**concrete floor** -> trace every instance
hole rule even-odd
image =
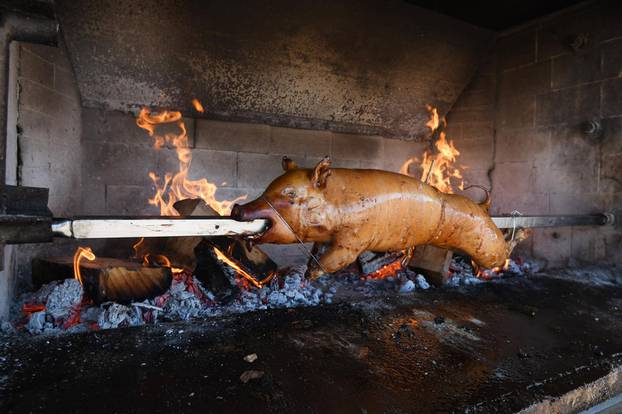
[[[622,286],[597,286],[545,276],[505,280],[459,289],[439,289],[403,296],[383,297],[314,308],[271,311],[241,315],[224,319],[95,332],[49,338],[18,336],[0,338],[0,411],[4,413],[41,412],[202,412],[268,412],[373,413],[516,412],[530,406],[529,412],[578,412],[620,392],[619,368],[622,364]],[[242,383],[239,376],[250,370],[262,372],[263,376]],[[256,362],[245,362],[244,355],[257,353]]]

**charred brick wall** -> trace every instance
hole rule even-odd
[[[622,205],[622,7],[616,2],[601,1],[585,5],[533,23],[500,36],[489,64],[463,94],[449,116],[450,125],[459,124],[462,131],[474,128],[479,137],[492,143],[490,150],[483,147],[477,158],[468,159],[467,163],[471,171],[490,170],[493,193],[493,213],[509,213],[515,209],[524,214],[579,214],[614,210]],[[576,227],[539,230],[522,247],[523,252],[547,259],[551,266],[620,261],[622,236],[615,228],[588,228]],[[603,126],[602,134],[596,137],[582,133],[582,123],[597,119]],[[458,148],[470,153],[478,145],[463,133],[456,138]]]

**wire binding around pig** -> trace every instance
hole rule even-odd
[[[513,239],[507,240],[493,222],[488,213],[490,198],[486,189],[486,200],[479,204],[461,195],[442,193],[433,187],[410,176],[381,170],[332,168],[329,157],[325,157],[312,169],[299,168],[292,160],[284,156],[282,165],[285,173],[274,180],[259,198],[246,204],[233,206],[232,216],[239,220],[269,219],[272,226],[254,242],[285,244],[304,242],[322,243],[327,245],[317,263],[311,262],[306,275],[314,279],[325,273],[333,273],[351,264],[363,251],[386,252],[408,250],[419,245],[431,245],[465,253],[478,265],[484,268],[502,267],[516,244],[527,237],[528,233],[522,229],[517,230]]]

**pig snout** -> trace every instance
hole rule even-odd
[[[234,205],[231,211],[231,217],[236,220],[243,221],[248,221],[256,219],[272,219],[272,211],[266,203],[261,203],[267,205],[259,205],[256,200],[247,204],[242,205],[238,204]]]

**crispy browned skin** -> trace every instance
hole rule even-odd
[[[379,170],[330,168],[330,160],[326,158],[313,169],[299,169],[289,160],[282,165],[287,171],[271,183],[260,198],[242,206],[236,205],[231,214],[242,220],[269,218],[273,225],[258,241],[262,243],[298,243],[293,231],[302,241],[328,243],[329,247],[319,260],[324,271],[334,272],[350,264],[365,250],[380,252],[403,250],[414,246],[427,244],[464,252],[482,267],[488,268],[503,265],[512,248],[492,221],[484,207],[463,196],[442,193],[421,181],[405,175]],[[312,269],[312,277],[321,274],[321,268]],[[291,230],[283,223],[282,218],[288,223]],[[282,219],[274,211],[278,211]]]

